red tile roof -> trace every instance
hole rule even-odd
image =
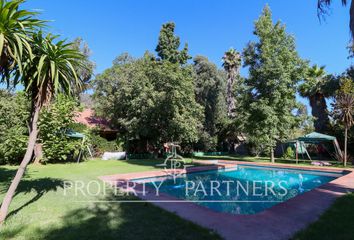
[[[86,109],[85,109],[81,112],[77,112],[75,118],[74,116],[74,120],[75,122],[83,124],[90,128],[98,128],[102,130],[103,131],[117,131],[110,127],[110,124],[108,120],[100,117],[95,116],[95,113],[93,109],[88,108]]]

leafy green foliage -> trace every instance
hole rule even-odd
[[[76,71],[78,77],[81,81],[83,86],[79,89],[74,86],[73,87],[74,93],[78,96],[81,92],[91,88],[91,80],[96,64],[92,61],[90,60],[91,52],[91,51],[87,43],[80,37],[78,38],[77,38],[73,41],[72,48],[82,53],[83,57],[84,58],[78,60],[82,63],[75,66],[75,73]]]
[[[192,69],[189,67],[182,67],[178,64],[174,64],[167,61],[153,61],[147,54],[146,57],[128,63],[118,64],[107,70],[101,75],[97,76],[95,82],[96,90],[94,96],[97,102],[97,113],[110,119],[115,126],[125,135],[128,141],[134,140],[140,142],[133,145],[136,151],[147,151],[148,146],[160,148],[163,142],[171,141],[190,142],[195,142],[198,138],[198,132],[201,127],[202,111],[201,106],[195,102],[194,84],[192,74]]]
[[[0,162],[0,164],[18,164],[22,158],[26,150],[26,149],[28,138],[27,134],[26,136],[23,127],[13,127],[9,129],[8,129],[4,135],[3,136],[3,142],[1,142],[0,147],[0,158],[2,158]]]
[[[98,131],[94,128],[95,129],[88,128],[85,124],[75,122],[70,124],[69,128],[74,131],[77,132],[81,133],[85,135],[85,138],[82,146],[81,147],[82,152],[84,153],[84,157],[89,157],[89,156],[88,147],[94,157],[101,157],[104,152],[124,151],[123,150],[123,144],[122,140],[118,138],[118,139],[110,141],[100,136]]]
[[[158,44],[156,48],[156,51],[161,60],[165,60],[168,61],[172,63],[177,63],[184,64],[191,58],[188,54],[188,46],[186,43],[184,47],[181,51],[179,50],[180,44],[180,38],[174,34],[175,26],[176,25],[172,22],[168,22],[168,23],[162,25],[162,26],[159,37]]]
[[[295,153],[293,149],[292,149],[289,145],[286,149],[285,153],[283,154],[283,158],[286,159],[294,159],[295,157]]]
[[[225,83],[226,81],[224,73],[217,69],[216,65],[210,62],[206,57],[200,56],[196,56],[194,59],[194,63],[193,67],[195,76],[195,87],[196,101],[203,107],[204,113],[203,129],[200,135],[198,143],[194,146],[199,150],[205,151],[216,150],[218,140],[217,136],[224,124],[226,117],[226,110],[227,112],[225,97]]]
[[[344,94],[350,94],[354,95],[354,80],[350,78],[346,77],[345,77],[341,79],[340,80],[340,86],[337,92],[337,95]]]
[[[23,156],[26,149],[27,142],[28,136],[28,131],[27,124],[29,113],[29,105],[26,97],[24,93],[20,92],[16,94],[11,94],[3,90],[0,90],[0,158],[0,164],[7,164],[5,163],[15,164],[19,162]]]
[[[288,135],[290,139],[294,139],[305,135],[315,131],[313,117],[308,115],[307,106],[301,102],[297,102],[297,105],[293,112],[295,114],[296,118],[296,125],[292,132]]]
[[[94,155],[97,156],[101,156],[104,152],[108,152],[123,151],[123,149],[120,142],[118,141],[109,141],[104,138],[103,138],[96,134],[91,134],[87,136],[89,136],[89,140],[88,140],[94,151]]]
[[[66,135],[69,128],[73,122],[74,113],[77,103],[70,98],[63,95],[58,95],[54,102],[49,106],[43,109],[40,118],[39,126],[40,130],[40,134],[39,138],[41,143],[43,144],[43,152],[44,156],[43,162],[55,162],[66,161],[71,160],[74,156],[79,154],[81,139],[79,140],[71,139]]]
[[[275,146],[277,141],[286,139],[296,123],[296,119],[292,112],[296,106],[295,94],[297,81],[303,76],[302,71],[304,63],[299,57],[296,51],[294,38],[286,33],[285,28],[280,22],[273,24],[270,8],[266,6],[261,16],[255,23],[255,29],[254,34],[259,38],[259,42],[253,42],[249,43],[243,54],[244,56],[245,66],[249,67],[249,77],[245,82],[246,87],[245,98],[243,108],[246,114],[245,121],[245,127],[248,135],[271,148]]]

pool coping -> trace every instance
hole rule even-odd
[[[277,240],[288,239],[298,231],[304,228],[309,224],[317,220],[320,215],[331,205],[336,198],[354,190],[354,171],[351,169],[340,169],[331,167],[303,166],[296,166],[288,164],[264,163],[259,163],[236,161],[220,160],[217,164],[213,165],[193,167],[187,170],[180,170],[181,174],[195,172],[229,168],[235,167],[235,165],[248,165],[287,168],[292,169],[342,173],[346,172],[347,174],[310,191],[297,196],[254,215],[237,215],[221,212],[216,212],[208,208],[162,193],[158,196],[152,193],[146,193],[146,195],[138,194],[138,197],[147,201],[161,201],[151,203],[168,211],[172,212],[185,219],[207,228],[214,230],[220,234],[224,239],[261,240],[272,239]],[[113,184],[120,182],[128,182],[135,179],[144,178],[162,177],[168,174],[165,170],[157,170],[144,172],[120,174],[98,177],[104,181]],[[162,202],[165,201],[175,201],[179,200],[178,205],[174,202]]]

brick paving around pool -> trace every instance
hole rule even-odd
[[[338,173],[346,173],[346,175],[340,177],[319,187],[290,199],[254,215],[237,215],[229,213],[217,212],[205,207],[161,193],[157,197],[155,193],[149,192],[143,195],[138,193],[138,197],[168,211],[172,212],[185,219],[217,232],[226,240],[283,240],[288,239],[297,232],[318,219],[321,214],[332,204],[335,199],[349,192],[354,192],[354,171],[351,169],[342,169],[330,167],[298,166],[287,164],[257,163],[221,160],[217,164],[187,168],[187,170],[181,170],[179,174],[217,169],[224,169],[233,168],[238,165],[250,165],[267,167],[274,167],[304,170],[327,171]],[[154,171],[120,174],[99,177],[102,181],[115,185],[118,183],[128,182],[135,179],[157,177],[163,177],[169,174],[164,170],[158,170]],[[200,164],[208,163],[208,161],[194,161]],[[129,189],[125,189],[120,184],[121,190],[129,191]]]

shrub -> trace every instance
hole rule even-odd
[[[5,135],[3,137],[4,141],[1,142],[0,147],[0,164],[16,164],[20,163],[25,153],[27,146],[28,138],[25,134],[26,129],[22,127],[17,126],[11,128],[7,130]]]
[[[217,139],[216,135],[215,137],[210,136],[208,132],[203,131],[200,133],[199,140],[195,145],[194,143],[194,148],[197,150],[206,152],[209,151],[216,151],[217,143]]]
[[[71,123],[69,127],[71,127],[69,128],[73,130],[73,131],[82,133],[87,132],[91,133],[91,131],[86,125],[81,123],[74,122],[72,123]]]
[[[70,129],[85,134],[86,138],[84,143],[81,147],[81,149],[84,153],[84,155],[88,155],[87,148],[89,148],[93,151],[92,153],[95,157],[100,156],[105,152],[123,151],[123,142],[121,139],[117,139],[113,141],[109,141],[102,137],[98,135],[98,133],[96,129],[91,129],[89,128],[85,125],[81,123],[74,123],[70,124]]]
[[[25,94],[23,92],[19,92],[15,94],[12,94],[4,90],[0,90],[0,164],[18,164],[22,159],[24,155],[26,149],[28,137],[28,132],[27,123],[29,115],[29,104]]]
[[[96,156],[101,156],[104,152],[108,152],[121,151],[122,149],[121,145],[116,142],[118,141],[109,141],[104,138],[100,137],[100,136],[93,133],[89,136],[89,140],[88,140],[93,148],[95,157]]]
[[[57,162],[73,160],[80,152],[81,139],[71,139],[67,136],[67,132],[73,122],[74,113],[77,105],[76,101],[71,98],[62,95],[58,95],[58,96],[52,104],[42,110],[39,123],[40,133],[39,139],[43,146],[43,157],[42,162]]]
[[[293,147],[288,146],[284,154],[283,153],[283,158],[286,159],[294,159],[295,157],[295,153],[293,149],[291,148]]]

